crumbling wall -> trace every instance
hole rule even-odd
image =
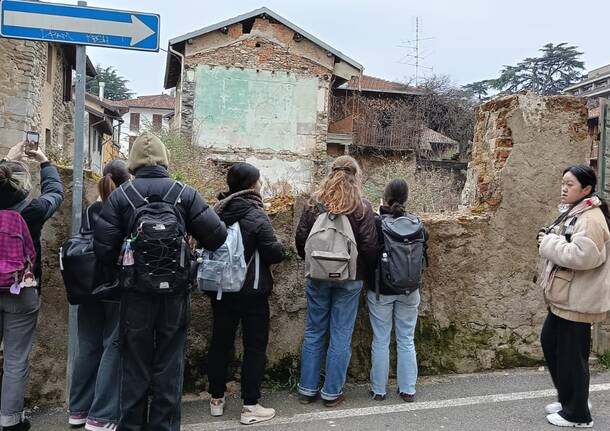
[[[541,292],[534,282],[537,260],[535,236],[538,229],[554,217],[559,196],[562,169],[567,165],[586,162],[590,151],[587,140],[586,113],[583,101],[570,97],[541,97],[529,94],[520,94],[489,102],[478,109],[474,145],[467,190],[471,190],[472,206],[461,211],[422,215],[429,232],[429,265],[426,269],[416,341],[420,370],[424,374],[447,372],[463,372],[537,364],[542,357],[538,340],[545,309]],[[295,255],[293,236],[304,200],[279,197],[272,201],[272,221],[278,235],[287,247],[288,260],[274,268],[275,288],[271,300],[271,329],[268,353],[268,377],[287,385],[298,379],[298,360],[306,313],[303,264]],[[67,321],[65,297],[54,256],[66,230],[70,204],[68,200],[45,230],[45,283],[39,335],[32,363],[32,395],[38,399],[58,401],[62,399]],[[208,297],[193,295],[192,319],[187,356],[185,388],[190,391],[203,391],[206,386],[207,355],[211,333],[212,316]],[[353,354],[349,372],[352,379],[367,380],[370,363],[371,332],[366,307],[362,300],[353,338]],[[236,346],[233,377],[237,380],[242,348],[239,339]],[[217,178],[215,188],[222,188],[221,180]]]
[[[33,350],[30,361],[31,365],[29,392],[28,397],[39,402],[60,402],[65,399],[65,383],[68,337],[68,305],[62,278],[59,268],[58,252],[61,245],[69,236],[72,204],[72,170],[68,168],[59,168],[61,179],[64,186],[65,199],[58,211],[44,226],[42,237],[42,262],[43,268],[42,293],[42,303],[38,320],[38,326]],[[91,204],[97,198],[96,179],[90,172],[85,172],[84,181],[84,205]]]

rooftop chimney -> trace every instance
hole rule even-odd
[[[104,100],[104,94],[105,86],[105,82],[99,82],[99,98],[100,100]]]

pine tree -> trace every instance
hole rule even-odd
[[[101,65],[97,64],[96,68],[97,76],[94,78],[89,78],[87,81],[86,91],[97,96],[99,93],[99,82],[105,82],[104,98],[111,100],[121,100],[131,98],[134,94],[127,86],[128,80],[118,74],[115,68],[111,66],[105,68]]]

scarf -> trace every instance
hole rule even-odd
[[[263,201],[261,195],[257,192],[251,189],[247,189],[236,193],[231,194],[227,192],[219,193],[219,200],[214,207],[214,211],[220,216],[229,203],[234,199],[239,197],[248,201],[252,203],[257,207],[264,208]]]
[[[595,195],[584,199],[575,205],[571,206],[572,205],[559,204],[559,210],[561,214],[549,228],[549,233],[555,233],[559,235],[567,233],[566,231],[562,232],[567,226],[567,220],[572,219],[585,212],[591,209],[596,208],[601,206],[601,200]],[[541,283],[543,288],[549,286],[559,267],[549,260],[543,259],[542,262],[543,267],[541,277]]]

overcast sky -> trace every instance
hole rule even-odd
[[[266,6],[363,65],[367,74],[391,80],[408,81],[414,76],[414,68],[404,63],[409,50],[399,46],[415,37],[415,16],[422,17],[422,38],[433,38],[422,42],[423,66],[433,67],[433,73],[449,75],[459,84],[496,77],[501,67],[506,64],[513,64],[528,56],[535,56],[539,48],[546,43],[570,42],[581,49],[587,70],[610,63],[610,1],[604,0],[589,2],[580,6],[573,0],[424,0],[420,1],[390,0],[308,0],[302,1],[272,0],[121,0],[89,0],[88,5],[155,13],[161,15],[161,47],[166,49],[169,39],[261,7]],[[89,48],[88,53],[94,64],[111,65],[130,81],[130,86],[138,95],[159,94],[162,90],[166,54],[95,48]]]

